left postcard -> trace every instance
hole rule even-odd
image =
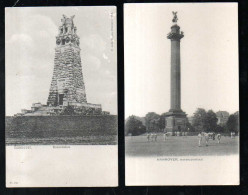
[[[6,116],[5,120],[6,148],[6,187],[97,187],[118,186],[118,138],[117,93],[117,69],[116,6],[86,6],[84,7],[41,7],[5,8],[5,52],[6,62],[5,66],[6,82]]]

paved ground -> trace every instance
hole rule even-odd
[[[217,140],[209,140],[209,143],[207,147],[203,143],[201,147],[198,147],[198,136],[169,136],[165,142],[162,135],[157,137],[157,142],[148,142],[146,136],[142,135],[143,136],[127,136],[125,139],[125,149],[126,155],[133,156],[188,156],[205,155],[223,155],[238,154],[239,148],[239,137],[235,137],[234,140],[227,136],[222,136],[220,145],[217,142]]]

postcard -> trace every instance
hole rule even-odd
[[[239,73],[238,50],[238,3],[153,3],[151,4],[124,4],[124,11],[125,91],[125,178],[127,186],[187,185],[239,185]]]
[[[117,81],[116,6],[86,6],[84,7],[22,7],[5,9],[6,41],[6,162],[6,187],[83,187],[118,186],[118,140]]]

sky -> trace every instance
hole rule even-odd
[[[32,103],[40,102],[46,104],[53,73],[56,42],[55,38],[58,33],[58,29],[61,24],[62,15],[64,14],[69,17],[75,14],[74,23],[77,28],[77,33],[80,38],[81,57],[84,80],[86,90],[87,102],[95,104],[101,104],[104,111],[110,111],[111,114],[117,114],[117,65],[116,30],[116,8],[113,6],[104,6],[106,7],[94,6],[89,7],[40,7],[8,8],[5,9],[5,32],[6,62],[5,66],[6,74],[6,115],[10,116],[15,114],[21,112],[21,109],[31,109]],[[113,13],[113,19],[111,19],[111,13]],[[113,25],[113,31],[110,29]]]
[[[233,113],[239,110],[238,57],[238,3],[178,3],[180,4],[169,3],[165,4],[125,4],[124,9],[124,26],[125,90],[125,118],[131,115],[144,116],[149,112],[155,112],[159,114],[166,112],[170,109],[170,41],[166,36],[170,31],[173,16],[171,11],[177,11],[178,23],[185,35],[181,42],[181,107],[190,117],[199,107],[207,110],[211,109],[216,112],[222,110]]]

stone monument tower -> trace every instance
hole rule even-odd
[[[181,78],[180,73],[181,75],[180,68],[180,41],[184,36],[183,32],[180,32],[180,28],[177,24],[177,12],[173,12],[174,17],[172,21],[173,23],[172,27],[171,28],[171,32],[168,33],[167,38],[171,40],[171,93],[170,91],[171,95],[170,97],[171,101],[171,106],[169,112],[166,113],[166,130],[173,133],[176,132],[180,132],[185,130],[186,128],[186,120],[187,122],[186,114],[181,109]]]
[[[79,103],[85,103],[87,102],[84,83],[83,78],[81,62],[80,54],[79,39],[77,33],[77,29],[73,21],[74,16],[67,18],[64,14],[62,21],[61,19],[62,24],[59,28],[59,32],[56,38],[56,43],[54,64],[54,68],[52,80],[50,88],[49,96],[47,101],[47,105],[54,106],[65,105]]]
[[[18,113],[17,115],[35,115],[39,116],[40,115],[44,116],[49,115],[100,115],[102,114],[107,115],[110,113],[102,110],[101,104],[92,104],[87,102],[86,95],[85,86],[83,77],[81,61],[80,52],[80,46],[79,37],[77,34],[77,29],[73,22],[74,16],[72,16],[69,18],[63,15],[62,24],[59,28],[58,36],[57,34],[56,39],[56,43],[53,75],[47,102],[46,106],[40,103],[33,103],[31,110],[22,109],[22,113]]]

